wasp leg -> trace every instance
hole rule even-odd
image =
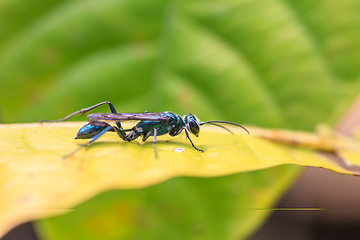
[[[150,131],[145,134],[144,135],[142,139],[142,141],[146,141],[154,132],[154,129]]]
[[[148,138],[149,137],[153,134],[154,138],[153,139],[153,145],[155,156],[157,159],[158,157],[156,147],[157,133],[158,129],[156,128],[153,129],[145,134],[142,139],[142,141],[146,141]]]
[[[81,109],[68,115],[63,118],[55,120],[51,120],[47,122],[57,122],[64,121],[76,115],[82,115],[90,111],[95,109],[96,108],[105,104],[108,104],[112,113],[117,113],[117,112],[114,106],[111,102],[105,101],[106,102],[102,102],[87,108]]]
[[[39,122],[58,122],[67,120],[72,117],[76,115],[82,115],[99,107],[103,105],[108,104],[112,113],[117,113],[117,112],[114,106],[111,102],[107,101],[105,101],[100,103],[99,103],[87,108],[81,109],[75,112],[68,115],[63,118],[55,120],[49,120],[51,121],[46,120],[42,120]],[[120,122],[116,122],[117,127],[120,129],[122,129],[121,123]]]
[[[75,150],[68,154],[63,156],[65,158],[67,158],[71,156],[83,148],[88,146],[95,141],[105,133],[109,131],[111,131],[115,128],[111,126],[109,126],[107,127],[93,137],[89,142],[82,144],[77,148]]]
[[[154,135],[153,142],[153,147],[155,155],[156,160],[158,157],[156,146],[157,133],[157,129],[155,127],[153,130],[153,137]]]
[[[190,137],[186,128],[184,128],[186,135],[193,147],[194,148],[199,151],[204,152],[204,150],[200,149],[195,146],[190,138]]]
[[[126,131],[130,131],[132,129],[125,129],[114,127],[114,129],[118,135],[122,140],[127,141],[126,138]]]
[[[124,139],[125,141],[129,141],[129,142],[134,140],[141,136],[141,133],[137,131],[135,127],[129,130],[131,131],[127,134],[126,135]]]

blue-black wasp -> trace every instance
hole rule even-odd
[[[95,141],[106,132],[115,131],[122,140],[127,141],[133,141],[142,135],[142,141],[146,141],[151,136],[153,136],[153,141],[155,154],[157,157],[156,144],[157,136],[168,134],[173,137],[179,135],[184,130],[186,135],[190,142],[193,148],[199,151],[204,152],[203,150],[196,147],[190,137],[189,132],[198,137],[200,130],[200,126],[207,124],[218,126],[232,133],[230,130],[219,124],[228,124],[240,127],[250,134],[246,128],[239,124],[232,122],[216,120],[201,122],[193,114],[188,114],[183,117],[168,111],[157,113],[150,112],[138,113],[118,113],[112,103],[108,101],[104,101],[90,107],[79,110],[61,119],[50,121],[51,122],[55,122],[64,121],[76,115],[82,115],[91,111],[103,105],[108,104],[112,113],[96,113],[88,114],[89,122],[80,129],[74,139],[92,139],[67,156],[71,155],[78,150],[89,145]],[[133,128],[125,129],[122,127],[121,122],[129,120],[137,120],[139,121]],[[114,121],[116,126],[110,125],[108,121]]]

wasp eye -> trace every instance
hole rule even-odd
[[[190,120],[189,123],[189,127],[191,132],[196,136],[198,136],[200,130],[199,123],[198,125],[197,121],[193,120]]]

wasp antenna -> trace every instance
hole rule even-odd
[[[207,124],[213,125],[218,127],[222,128],[227,131],[233,135],[235,134],[229,129],[219,124],[214,123],[210,122],[210,123],[207,122]],[[200,125],[204,125],[202,124],[200,123]]]
[[[237,123],[227,121],[213,120],[211,121],[201,122],[200,125],[209,124],[216,125],[223,128],[226,128],[218,124],[215,123],[221,123],[228,124],[240,127],[243,129],[250,135],[250,133],[246,128],[241,125]]]

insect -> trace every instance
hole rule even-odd
[[[157,158],[156,145],[157,136],[168,134],[173,137],[179,135],[184,130],[188,140],[189,140],[193,148],[199,151],[204,152],[203,150],[196,147],[190,137],[189,132],[198,137],[200,130],[200,126],[207,124],[218,126],[232,133],[230,130],[219,124],[229,124],[240,127],[250,134],[246,128],[239,124],[232,122],[215,120],[203,122],[199,121],[194,115],[190,114],[185,115],[183,118],[180,116],[171,112],[167,112],[155,113],[151,112],[137,113],[118,113],[112,103],[108,101],[105,101],[84,109],[75,112],[61,119],[50,121],[48,122],[55,122],[64,121],[76,115],[82,115],[91,111],[103,105],[108,104],[112,113],[96,113],[88,114],[89,122],[80,129],[74,139],[91,139],[90,141],[84,144],[80,145],[80,147],[71,153],[65,156],[66,157],[70,156],[80,149],[89,145],[95,141],[105,133],[111,131],[116,132],[121,139],[125,141],[133,141],[142,135],[142,141],[146,141],[151,136],[153,136],[153,143],[155,155]],[[130,120],[138,120],[139,122],[132,128],[128,129],[124,129],[121,124],[122,121],[127,121]],[[108,121],[114,121],[116,126],[109,125]]]

